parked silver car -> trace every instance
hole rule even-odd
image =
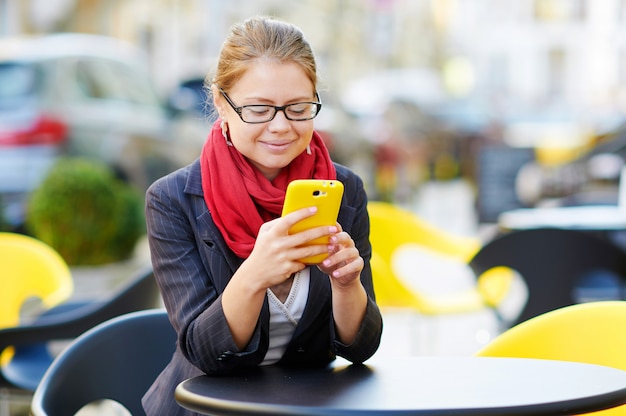
[[[0,196],[4,209],[5,220],[11,225],[19,225],[23,220],[24,206],[30,192],[37,187],[56,158],[61,155],[83,156],[103,161],[113,168],[117,174],[140,189],[144,189],[155,179],[188,161],[177,155],[199,153],[200,141],[181,140],[199,147],[186,152],[175,148],[179,143],[174,133],[172,113],[153,85],[143,57],[135,48],[119,40],[100,36],[79,34],[55,34],[43,36],[0,39]]]

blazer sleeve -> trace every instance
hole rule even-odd
[[[346,227],[354,241],[359,253],[364,260],[364,268],[361,273],[361,281],[368,295],[368,301],[366,313],[356,338],[349,346],[339,342],[335,333],[335,326],[331,325],[332,346],[336,354],[352,362],[360,363],[371,357],[377,350],[381,340],[383,324],[381,312],[376,304],[370,261],[372,251],[369,238],[370,228],[369,218],[367,210],[367,196],[361,179],[347,168],[337,165],[338,178],[344,182],[346,199],[345,203],[354,208],[354,215],[352,221],[343,220],[349,222],[341,227]]]
[[[223,241],[215,229],[209,225],[211,221],[202,196],[184,192],[186,179],[185,171],[179,171],[156,182],[150,187],[146,195],[146,223],[154,273],[162,294],[163,300],[173,326],[177,332],[180,350],[187,360],[206,374],[228,372],[240,367],[255,365],[262,360],[264,354],[260,350],[261,332],[258,324],[252,339],[244,352],[238,349],[233,339],[225,318],[221,304],[221,294],[228,280],[237,266],[223,249]]]

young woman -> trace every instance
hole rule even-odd
[[[233,27],[223,45],[215,74],[208,82],[218,117],[197,161],[155,182],[147,192],[146,217],[153,267],[170,319],[178,335],[178,345],[172,360],[142,400],[148,415],[189,415],[174,401],[174,389],[183,379],[202,374],[225,374],[241,368],[260,365],[325,366],[338,355],[357,364],[368,359],[377,351],[382,331],[382,319],[374,297],[370,267],[369,221],[366,209],[367,199],[361,179],[347,168],[333,163],[320,136],[315,132],[313,120],[322,107],[317,92],[317,74],[313,51],[299,29],[289,23],[258,16]],[[345,188],[337,226],[316,228],[291,235],[287,231],[299,221],[315,214],[315,208],[305,208],[280,218],[287,184],[295,179],[311,178],[340,180]],[[330,254],[321,264],[308,266],[297,259],[323,253]],[[304,245],[322,235],[330,238],[329,245]]]

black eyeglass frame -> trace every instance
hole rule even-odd
[[[221,87],[218,87],[220,92],[234,111],[235,111],[244,123],[253,124],[260,124],[269,122],[273,120],[279,111],[282,111],[286,118],[291,121],[306,121],[314,119],[319,113],[322,107],[322,104],[318,92],[315,93],[318,102],[301,102],[293,103],[282,106],[275,106],[267,104],[256,104],[240,106],[236,106],[231,99]],[[259,107],[261,106],[268,107],[274,109],[274,114],[268,120],[262,121],[245,121],[242,114],[245,107]],[[296,119],[290,118],[286,111],[285,111],[289,106],[308,104],[316,105],[317,108],[314,116],[312,117]]]

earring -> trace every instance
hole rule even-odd
[[[306,148],[306,152],[309,156],[310,155],[312,154],[310,146],[310,144],[308,144]]]
[[[222,118],[220,125],[222,132],[222,134],[228,146],[233,146],[233,145],[228,136],[228,124]]]

